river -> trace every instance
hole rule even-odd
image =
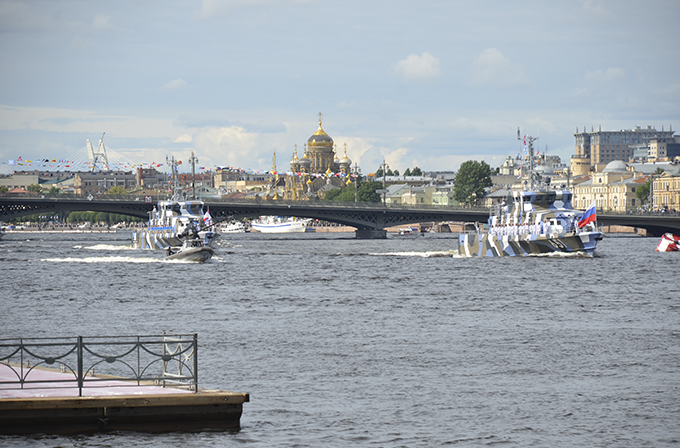
[[[163,252],[128,249],[129,233],[104,234],[8,233],[0,243],[0,286],[2,293],[2,338],[29,337],[156,334],[164,330],[198,334],[200,386],[251,393],[251,402],[244,405],[240,431],[146,434],[124,432],[75,436],[0,437],[1,446],[74,447],[142,446],[149,447],[399,447],[470,446],[603,447],[678,446],[680,426],[680,253],[655,253],[658,239],[609,234],[598,246],[595,257],[457,258],[450,251],[455,234],[438,234],[382,240],[355,240],[352,234],[224,235],[216,246],[216,256],[205,265],[163,261]]]

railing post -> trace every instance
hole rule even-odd
[[[195,393],[198,393],[198,350],[197,337],[197,333],[194,333],[193,337],[194,353],[194,358],[193,367],[194,373],[195,389]]]
[[[82,397],[82,391],[84,378],[83,367],[83,337],[78,335],[77,342],[77,356],[78,360],[77,361],[78,379],[79,397]]]

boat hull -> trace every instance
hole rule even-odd
[[[201,263],[206,261],[210,259],[214,254],[214,249],[207,247],[198,247],[196,248],[183,249],[178,252],[168,256],[167,259],[170,260],[175,260],[191,262],[196,262]]]
[[[182,246],[184,240],[172,229],[163,229],[159,230],[151,229],[145,229],[132,232],[132,246],[136,249],[159,250],[164,250],[169,248]],[[207,232],[203,231],[198,233],[205,246],[210,246],[213,240],[217,235],[211,231]]]
[[[554,253],[583,253],[589,256],[593,255],[598,241],[604,236],[601,232],[583,232],[578,234],[569,233],[563,236],[530,235],[512,236],[506,236],[490,235],[486,233],[474,234],[460,234],[458,241],[458,252],[460,256],[475,257],[495,257],[536,255]]]
[[[256,220],[251,222],[251,227],[252,229],[262,233],[302,233],[306,231],[308,223],[312,220],[309,219],[286,219],[282,220],[273,220],[269,221],[265,220]]]

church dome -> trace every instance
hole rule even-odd
[[[609,162],[603,170],[603,172],[609,173],[618,172],[626,172],[627,170],[627,164],[624,162],[620,160],[614,160],[610,162]]]
[[[351,166],[352,162],[351,159],[348,158],[347,153],[347,148],[345,143],[344,151],[344,155],[342,159],[340,159],[339,164],[344,167],[348,167]]]
[[[308,168],[311,164],[312,162],[308,156],[306,148],[303,156],[299,161],[299,165],[302,167],[306,167]]]
[[[310,146],[314,147],[315,146],[317,147],[320,146],[333,148],[334,143],[332,139],[322,128],[321,116],[319,119],[319,129],[308,139],[307,143],[308,147]]]

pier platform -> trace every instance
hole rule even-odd
[[[0,435],[53,434],[68,434],[123,430],[154,432],[239,429],[243,403],[249,401],[250,394],[198,388],[198,334],[181,334],[164,332],[159,335],[66,337],[50,338],[17,338],[0,340]]]
[[[34,369],[31,375],[32,382],[21,389],[7,389],[0,385],[0,435],[16,435],[41,433],[54,434],[66,434],[122,430],[154,432],[211,429],[239,429],[243,403],[249,402],[249,394],[214,390],[200,390],[196,392],[184,389],[132,382],[105,377],[95,385],[83,388],[83,396],[79,396],[79,388],[73,375],[47,369]],[[13,371],[0,363],[0,382],[12,381]],[[44,388],[48,384],[60,384],[56,387]]]

